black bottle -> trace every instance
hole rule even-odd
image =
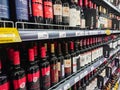
[[[71,56],[68,52],[68,43],[67,42],[63,42],[62,47],[63,47],[62,51],[63,50],[64,57],[64,61],[65,71],[65,77],[69,76],[69,74],[70,76],[72,72],[71,69]]]
[[[26,71],[27,75],[27,89],[30,90],[40,90],[40,74],[39,67],[35,61],[34,50],[33,48],[29,48],[28,51],[28,60],[29,60]]]
[[[55,48],[54,43],[51,43],[51,47],[50,50],[51,50],[49,59],[50,61],[50,72],[51,80],[51,84],[52,86],[56,84],[58,81],[58,66],[57,68],[58,61],[57,57],[55,55]]]
[[[44,5],[43,3],[44,13],[44,20],[45,24],[50,24],[54,23],[53,22],[53,5],[52,0],[43,0]],[[47,29],[51,27],[48,25],[47,26],[47,28],[45,25],[45,29],[46,27]]]
[[[69,43],[69,52],[71,56],[71,64],[72,68],[71,66],[72,70],[72,74],[73,73],[77,72],[77,66],[76,53],[74,51],[74,44],[71,40]]]
[[[51,85],[50,72],[50,64],[47,59],[46,54],[46,49],[43,45],[41,48],[41,58],[40,62],[41,60],[40,65],[41,79],[41,89],[44,90],[48,90],[49,89]]]
[[[11,72],[11,82],[13,83],[11,83],[13,88],[11,89],[14,90],[27,90],[26,83],[26,77],[25,72],[20,66],[20,60],[19,51],[15,51],[14,53],[14,57],[12,58],[14,58],[13,63],[14,64],[13,68]]]
[[[59,80],[60,82],[63,78],[64,80],[65,75],[64,64],[64,58],[62,54],[61,47],[62,49],[61,44],[59,41],[57,45],[57,49],[58,53],[57,51],[58,63],[58,72]]]
[[[36,23],[43,23],[43,4],[42,0],[30,0],[28,1],[29,3],[28,7],[29,11],[28,9],[29,13],[29,20]],[[38,9],[38,7],[39,7],[39,8]]]
[[[0,90],[10,90],[10,83],[9,83],[7,75],[2,72],[2,63],[0,59]]]

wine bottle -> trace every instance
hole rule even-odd
[[[58,25],[61,25],[62,23],[62,1],[60,0],[54,0],[54,6],[53,4],[54,9],[53,7],[54,15],[54,23]]]
[[[10,90],[10,83],[9,83],[7,75],[2,72],[2,63],[0,59],[0,90]]]
[[[77,66],[76,53],[74,51],[74,44],[71,40],[69,43],[69,52],[71,56],[71,61],[72,65],[71,63],[72,67],[71,66],[72,69],[72,73],[75,73],[77,70]]]
[[[29,18],[32,22],[39,23],[43,23],[43,4],[42,0],[31,0],[27,1],[29,2],[28,9],[29,7]],[[38,9],[38,7],[39,7],[39,8]]]
[[[71,70],[71,57],[69,53],[68,52],[68,43],[64,42],[63,43],[62,45],[63,49],[62,48],[64,56],[64,60],[65,72],[65,77],[69,77],[67,76],[71,75],[72,71]]]
[[[69,6],[69,2],[66,0],[62,0],[63,3],[62,8],[62,17],[63,25],[69,25],[70,17],[69,15],[70,11]]]
[[[58,53],[57,51],[58,63],[58,72],[59,80],[60,82],[63,78],[64,80],[65,75],[64,64],[64,58],[62,54],[61,47],[61,43],[59,41],[58,44],[57,49]]]
[[[70,20],[69,24],[71,28],[71,29],[75,29],[76,27],[76,6],[74,2],[72,1],[70,1]]]
[[[39,61],[41,61],[40,65],[41,77],[41,89],[44,90],[48,90],[50,88],[51,84],[50,80],[51,82],[50,75],[50,64],[47,59],[46,54],[46,49],[43,45],[41,48],[41,60]]]
[[[57,63],[58,65],[58,60],[56,56],[55,55],[55,50],[54,46],[55,48],[54,43],[51,43],[51,51],[49,59],[50,57],[50,72],[51,80],[51,84],[52,86],[56,84],[58,81],[58,68]]]
[[[38,53],[38,48],[37,43],[34,43],[33,49],[34,49],[35,61],[33,61],[37,64],[39,64]]]
[[[29,62],[27,66],[26,72],[27,74],[27,86],[28,90],[40,90],[40,74],[39,67],[35,61],[34,50],[33,48],[29,48],[28,51],[28,57],[29,61],[28,59]]]
[[[53,4],[52,4],[52,0],[45,0],[43,2],[44,3],[44,6],[43,6],[44,7],[44,22],[45,22],[45,24],[52,24],[53,23]],[[49,26],[47,26],[47,28],[49,28]],[[45,26],[46,27],[46,26]]]
[[[20,66],[20,60],[19,51],[17,50],[18,51],[14,51],[14,53],[13,57],[14,55],[13,60],[13,66],[14,64],[10,77],[11,75],[12,86],[13,84],[13,89],[11,90],[27,90],[26,85],[26,77],[25,72]]]

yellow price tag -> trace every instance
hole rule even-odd
[[[105,31],[106,35],[110,35],[111,34],[111,30],[107,30]]]
[[[0,44],[4,43],[8,43],[21,42],[22,41],[19,34],[17,29],[15,28],[0,28]]]

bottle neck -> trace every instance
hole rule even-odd
[[[45,47],[41,47],[41,56],[42,60],[46,60],[46,48]]]
[[[55,48],[53,42],[51,45],[51,54],[55,54]]]
[[[61,44],[59,42],[58,47],[58,54],[59,56],[62,55],[61,48]]]

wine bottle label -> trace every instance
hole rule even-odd
[[[52,2],[46,1],[44,1],[44,18],[49,18],[53,19],[53,15]]]
[[[81,28],[85,28],[85,19],[81,19]]]
[[[62,66],[62,77],[66,76],[65,75],[64,64],[60,66]]]
[[[71,59],[65,59],[64,61],[65,69],[65,73],[69,73],[70,75],[71,71]]]
[[[50,69],[51,75],[51,82],[53,83],[57,83],[58,81],[58,69],[57,64],[52,64]]]
[[[62,9],[62,13],[63,17],[69,17],[69,7],[63,7]]]
[[[27,0],[17,0],[15,1],[16,3],[16,18],[19,20],[28,20],[28,4]]]
[[[70,21],[69,25],[75,27],[76,25],[76,8],[70,8]]]
[[[77,17],[77,19],[76,24],[79,25],[80,25],[80,11],[76,11]]]
[[[55,4],[54,7],[54,15],[62,15],[62,5],[60,4]]]
[[[78,71],[80,68],[80,55],[79,55],[77,56],[76,56],[77,68]]]
[[[61,63],[60,62],[56,63],[59,65],[57,65],[58,67],[58,71],[62,70],[61,69]]]
[[[8,81],[2,84],[0,84],[0,90],[10,90],[9,82]]]
[[[33,16],[38,17],[43,17],[43,8],[41,3],[32,3],[33,11]]]
[[[0,18],[5,18],[9,19],[9,11],[8,0],[1,0],[0,3]]]
[[[26,90],[26,77],[24,77],[22,78],[17,80],[13,80],[13,82],[14,90]]]
[[[50,66],[44,68],[43,67],[41,71],[42,73],[41,82],[42,80],[41,86],[43,90],[48,90],[46,89],[50,88],[51,84],[50,83]]]
[[[40,72],[38,70],[37,72],[30,74],[27,75],[27,81],[28,79],[27,83],[29,90],[40,90],[40,80],[39,82],[40,76]]]
[[[77,64],[76,57],[73,57],[73,72],[76,72],[77,70]]]

